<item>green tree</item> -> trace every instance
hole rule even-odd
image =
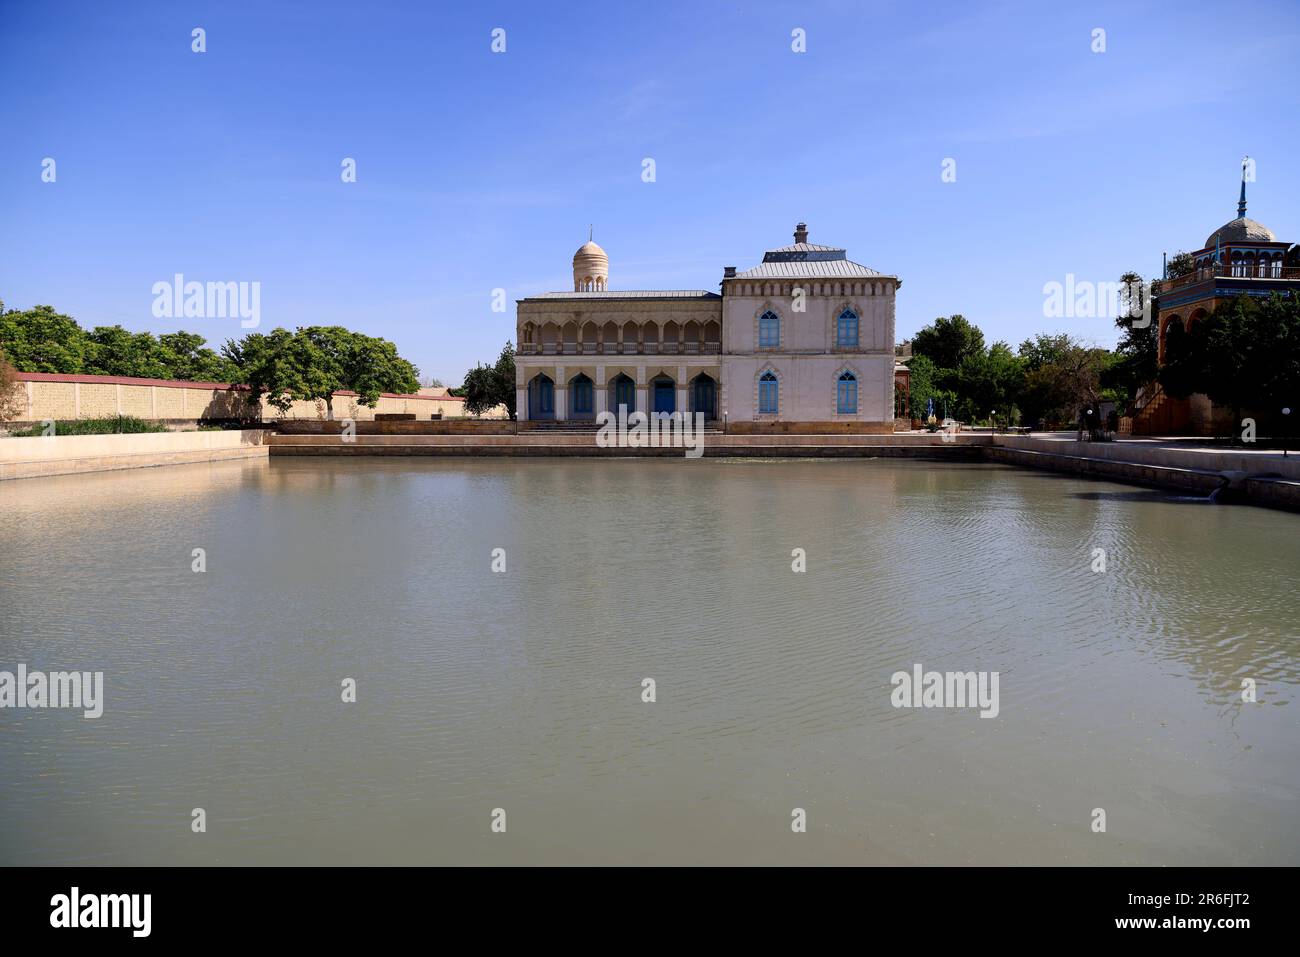
[[[359,403],[374,408],[382,392],[413,393],[418,389],[418,370],[409,362],[399,356],[394,345],[386,340],[352,332],[340,326],[324,327],[299,327],[294,333],[279,327],[268,334],[252,333],[239,342],[227,342],[222,354],[240,368],[239,381],[248,385],[255,401],[264,397],[284,414],[295,401],[324,401],[329,419],[333,419],[333,394],[342,390],[356,391]]]
[[[24,407],[21,382],[17,379],[17,371],[7,359],[3,351],[0,351],[0,422],[16,417]]]
[[[1178,278],[1192,272],[1196,267],[1196,260],[1192,254],[1181,250],[1166,262],[1166,276],[1170,279]]]
[[[1018,418],[1019,410],[1018,403],[1023,390],[1024,374],[1024,360],[1014,352],[1007,343],[999,341],[993,344],[988,351],[969,354],[963,359],[956,376],[959,418],[969,422],[986,417],[995,409],[1000,421],[1015,422]]]
[[[161,347],[153,335],[147,332],[131,333],[119,325],[95,327],[89,334],[90,350],[84,369],[89,374],[151,378],[169,378],[170,370]]]
[[[507,341],[495,365],[489,366],[478,365],[467,373],[460,390],[452,390],[463,395],[466,399],[465,406],[467,412],[478,415],[500,405],[505,406],[511,419],[516,418],[515,363],[515,353],[512,343]]]
[[[1115,324],[1122,332],[1112,359],[1102,373],[1101,382],[1103,389],[1111,393],[1120,405],[1127,408],[1139,388],[1155,380],[1158,366],[1158,302],[1151,295],[1150,288],[1138,273],[1130,271],[1119,277],[1122,287],[1120,315],[1115,318]]]
[[[928,356],[940,370],[958,370],[963,360],[970,356],[981,354],[985,351],[984,336],[980,329],[958,314],[947,318],[941,317],[918,332],[912,340],[913,353]]]
[[[158,341],[168,373],[167,377],[187,381],[227,383],[239,377],[239,369],[230,360],[207,347],[205,339],[197,334],[182,331],[158,335]]]
[[[1282,406],[1294,406],[1300,393],[1300,295],[1275,293],[1264,301],[1244,294],[1220,303],[1212,314],[1185,331],[1179,323],[1171,324],[1166,334],[1166,360],[1159,372],[1159,382],[1169,395],[1182,399],[1194,393],[1205,393],[1215,404],[1232,409],[1234,424],[1247,409],[1276,425]]]
[[[1023,361],[1024,381],[1021,402],[1022,412],[1029,421],[1043,424],[1075,421],[1080,411],[1098,402],[1101,397],[1101,375],[1109,360],[1110,353],[1104,349],[1086,346],[1067,334],[1038,335],[1020,345],[1018,352]]]
[[[72,317],[56,312],[50,305],[38,305],[28,310],[6,310],[0,300],[0,346],[17,370],[25,372],[64,373],[83,373],[92,346],[85,332]]]

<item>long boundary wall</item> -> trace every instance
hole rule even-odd
[[[86,419],[122,415],[160,421],[191,422],[218,420],[273,421],[283,419],[326,419],[325,402],[295,402],[285,414],[264,400],[260,404],[249,402],[246,389],[232,384],[124,377],[41,373],[17,373],[20,409],[11,425],[18,426],[52,420]],[[370,422],[378,414],[413,414],[417,419],[430,420],[433,416],[464,417],[464,399],[443,394],[382,394],[374,410],[360,404],[356,392],[342,391],[333,394],[334,417]],[[504,408],[489,413],[485,418],[505,418]]]

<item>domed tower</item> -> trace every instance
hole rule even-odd
[[[609,267],[608,257],[603,249],[592,241],[589,234],[589,241],[583,244],[575,253],[572,261],[575,291],[603,291],[607,290]]]

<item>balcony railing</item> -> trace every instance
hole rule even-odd
[[[1166,292],[1199,282],[1218,277],[1226,277],[1248,279],[1278,279],[1295,280],[1300,279],[1300,267],[1283,267],[1268,263],[1264,264],[1248,263],[1229,264],[1221,263],[1213,266],[1200,267],[1180,277],[1155,282],[1156,292]]]
[[[634,342],[612,343],[579,343],[575,342],[521,343],[518,352],[522,355],[559,355],[570,356],[593,355],[655,355],[659,354],[678,355],[720,355],[720,342],[716,341],[698,342],[674,342],[658,343],[654,342],[639,344]]]

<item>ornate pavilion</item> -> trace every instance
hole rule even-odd
[[[704,290],[611,290],[608,255],[592,240],[582,245],[573,257],[573,291],[547,293],[517,301],[517,416],[522,424],[590,422],[600,412],[702,413],[708,421],[725,421],[731,431],[890,432],[894,425],[894,298],[900,279],[848,260],[845,248],[809,244],[806,225],[799,223],[792,244],[766,251],[762,263],[744,271],[725,266],[719,292]]]
[[[1211,313],[1220,302],[1242,295],[1266,297],[1275,292],[1300,291],[1300,268],[1291,263],[1295,255],[1293,243],[1278,240],[1272,230],[1247,216],[1246,183],[1244,168],[1236,217],[1212,232],[1201,247],[1191,254],[1196,266],[1185,274],[1153,284],[1159,313],[1158,360],[1164,362],[1168,330],[1177,323],[1185,330]],[[1139,408],[1132,418],[1132,433],[1141,435],[1220,434],[1232,427],[1227,410],[1215,407],[1205,395],[1197,394],[1181,400],[1171,397],[1154,385],[1139,394]]]

